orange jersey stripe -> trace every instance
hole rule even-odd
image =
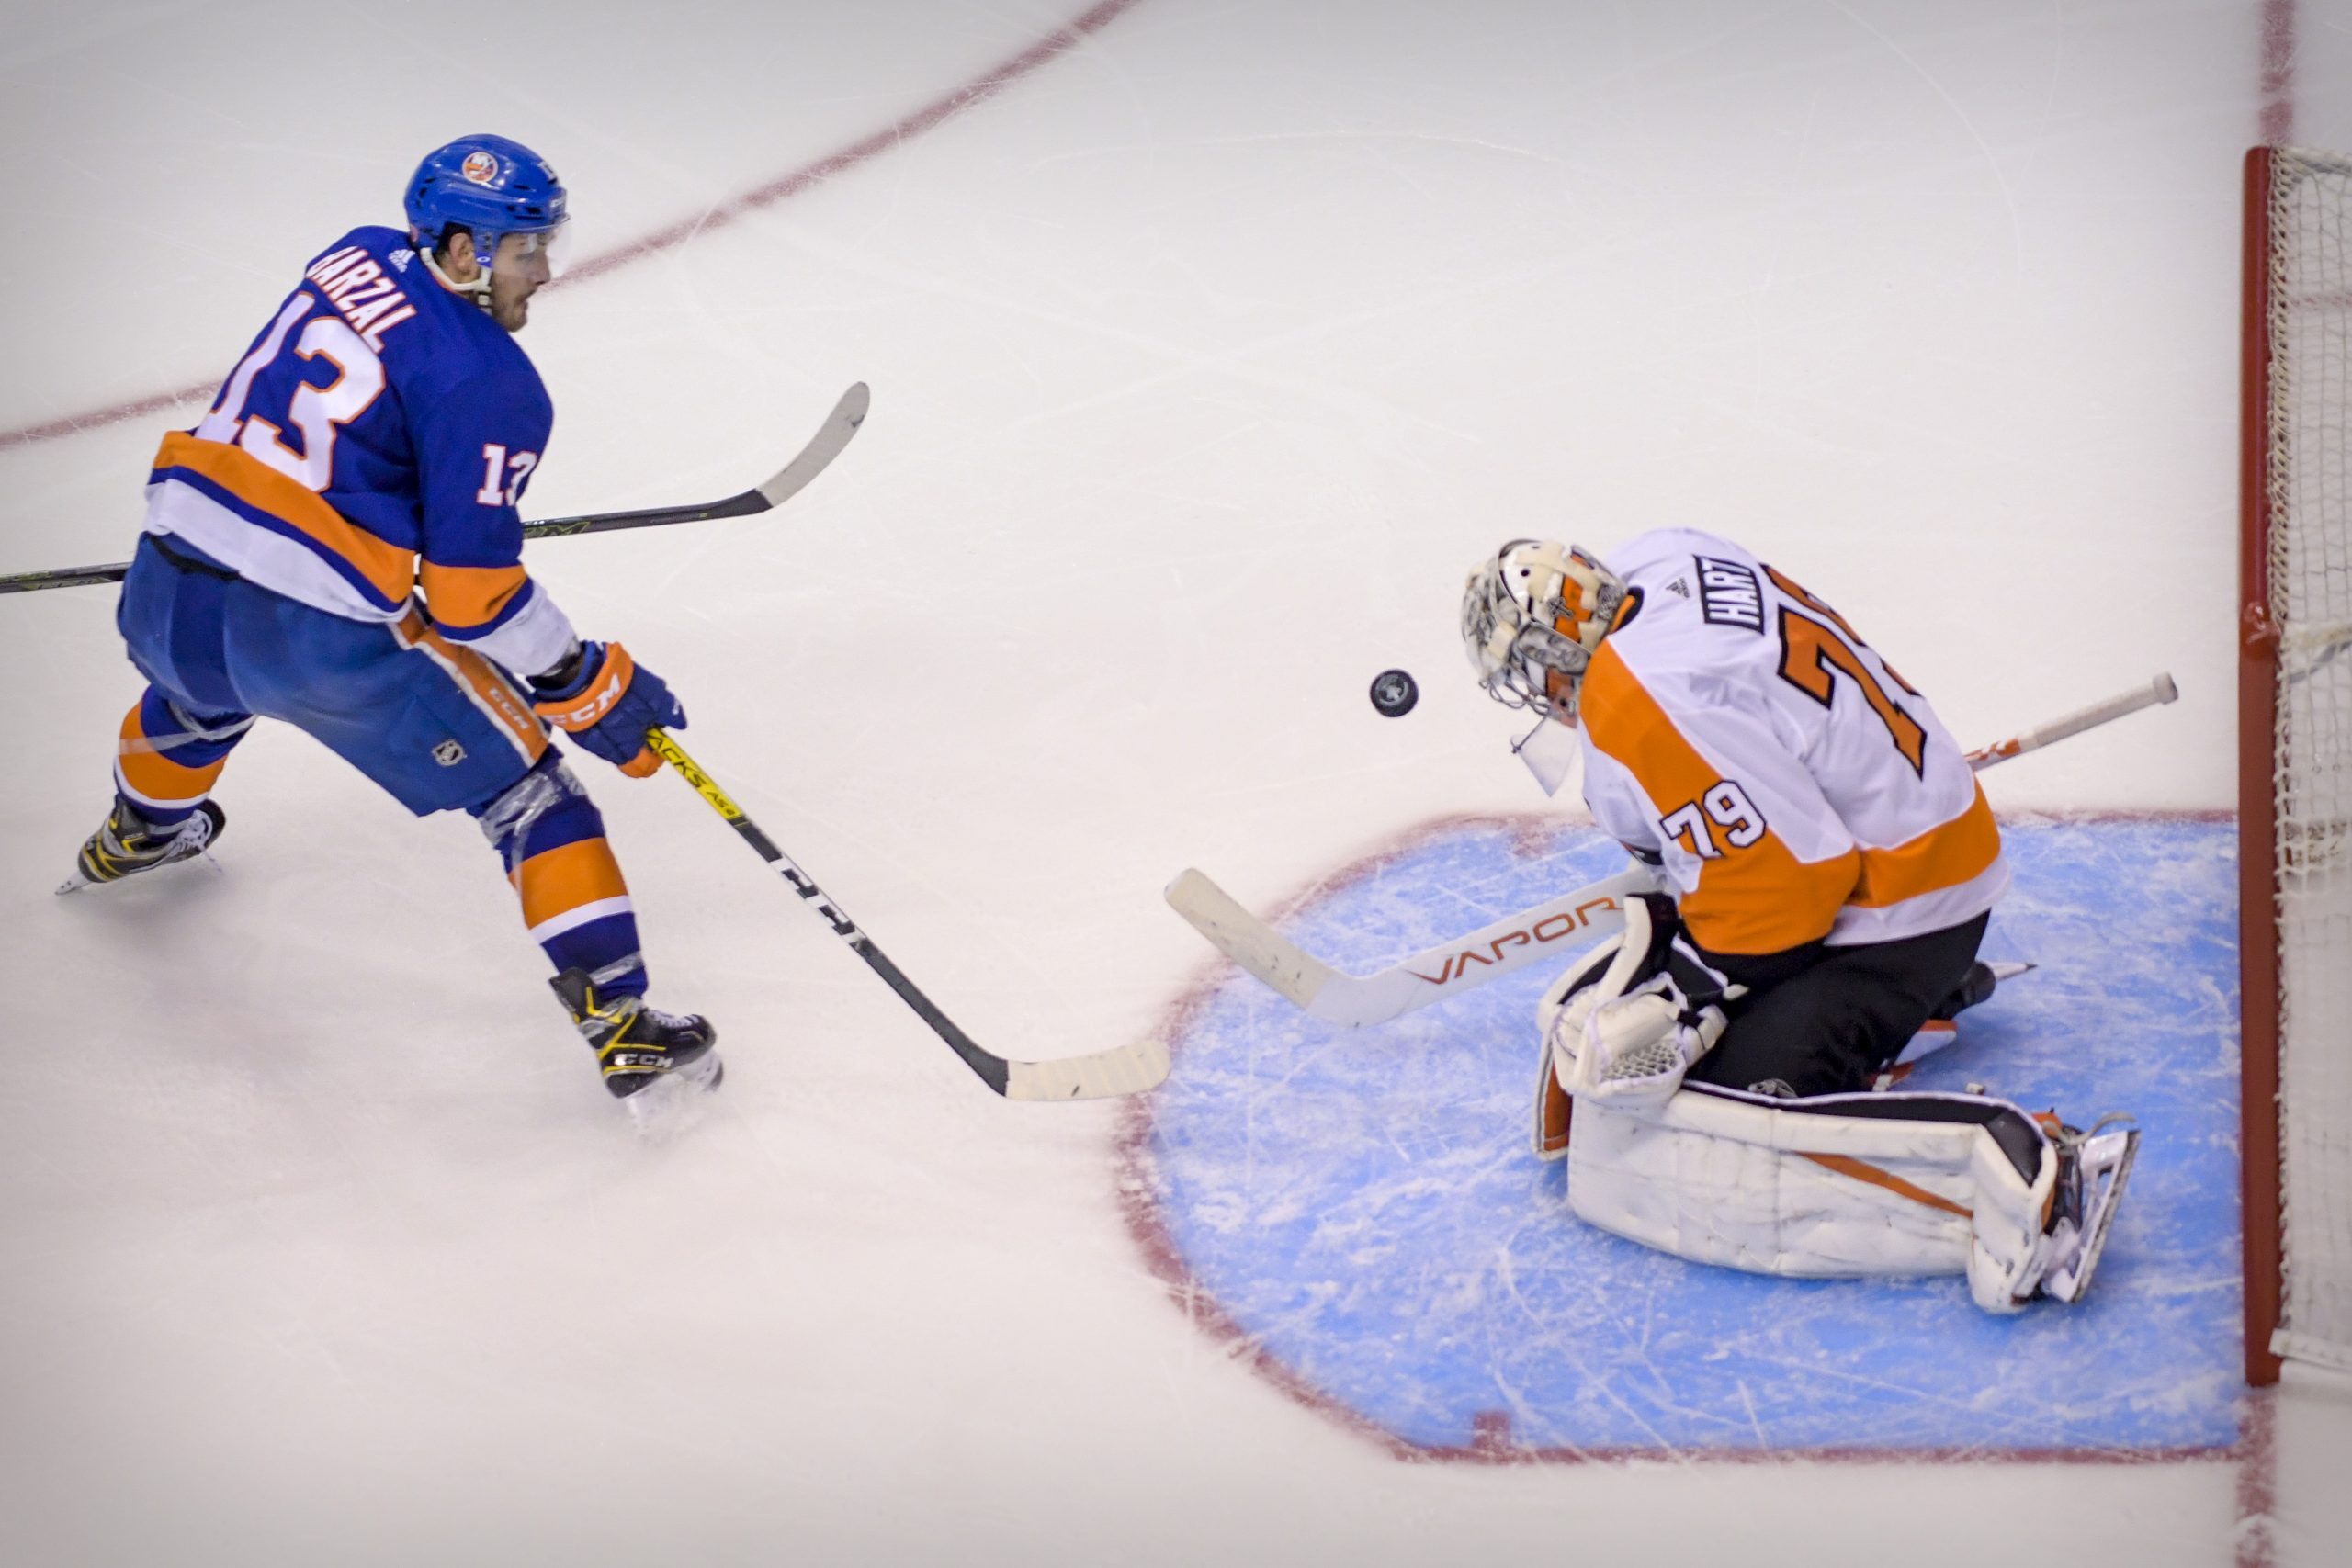
[[[446,627],[465,628],[481,626],[495,619],[529,581],[521,564],[492,568],[443,566],[428,560],[421,564],[419,577],[435,622]]]
[[[561,845],[526,858],[512,877],[520,896],[526,926],[533,928],[570,910],[595,901],[625,896],[628,890],[623,875],[606,840],[600,836]]]
[[[1860,875],[1849,903],[1867,908],[1882,908],[1969,882],[1988,869],[1999,854],[2002,841],[1993,815],[1979,784],[1972,806],[1959,817],[1893,849],[1861,849]]]
[[[385,600],[397,604],[408,597],[415,579],[415,553],[368,533],[342,516],[318,494],[235,446],[175,431],[165,435],[152,466],[158,469],[180,468],[199,475],[245,502],[286,523],[352,566]]]
[[[1702,860],[1697,888],[1680,900],[1681,920],[1697,944],[1725,955],[1779,953],[1826,936],[1856,886],[1861,858],[1853,850],[1817,863],[1802,863],[1770,827],[1755,843]],[[1684,737],[1616,651],[1605,641],[1589,668],[1580,702],[1581,716],[1596,745],[1633,773],[1652,803],[1697,800],[1722,780],[1719,773]]]
[[[125,783],[139,795],[158,803],[183,804],[201,799],[209,793],[226,766],[226,757],[206,766],[191,768],[164,758],[147,742],[139,703],[133,703],[120,728],[117,764]]]

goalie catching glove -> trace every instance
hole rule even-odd
[[[1597,945],[1548,990],[1537,1011],[1544,1049],[1539,1077],[1537,1151],[1551,1158],[1565,1151],[1565,1138],[1553,1149],[1543,1124],[1545,1100],[1560,1093],[1631,1106],[1660,1104],[1680,1086],[1685,1072],[1719,1041],[1728,1022],[1721,1003],[1745,993],[1705,963],[1682,935],[1673,902],[1660,894],[1627,897],[1624,927],[1618,935]]]
[[[656,726],[675,730],[687,728],[683,707],[658,675],[637,664],[621,644],[591,642],[579,644],[569,658],[531,682],[537,715],[570,733],[575,742],[633,777],[647,777],[659,769],[661,761],[646,743],[647,731]]]

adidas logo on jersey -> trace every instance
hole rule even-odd
[[[1668,591],[1688,600],[1691,595],[1691,591],[1686,579],[1678,578],[1668,585]]]

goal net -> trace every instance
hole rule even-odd
[[[2292,149],[2256,148],[2247,156],[2240,658],[2242,945],[2248,1381],[2275,1382],[2280,1356],[2352,1368],[2352,159]]]

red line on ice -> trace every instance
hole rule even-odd
[[[563,282],[583,281],[653,255],[803,192],[931,130],[957,113],[987,100],[1102,29],[1141,0],[1099,0],[1091,8],[986,72],[882,130],[698,214],[585,261],[571,269]],[[0,434],[0,449],[33,444],[173,409],[211,393],[220,385],[217,378]]]

